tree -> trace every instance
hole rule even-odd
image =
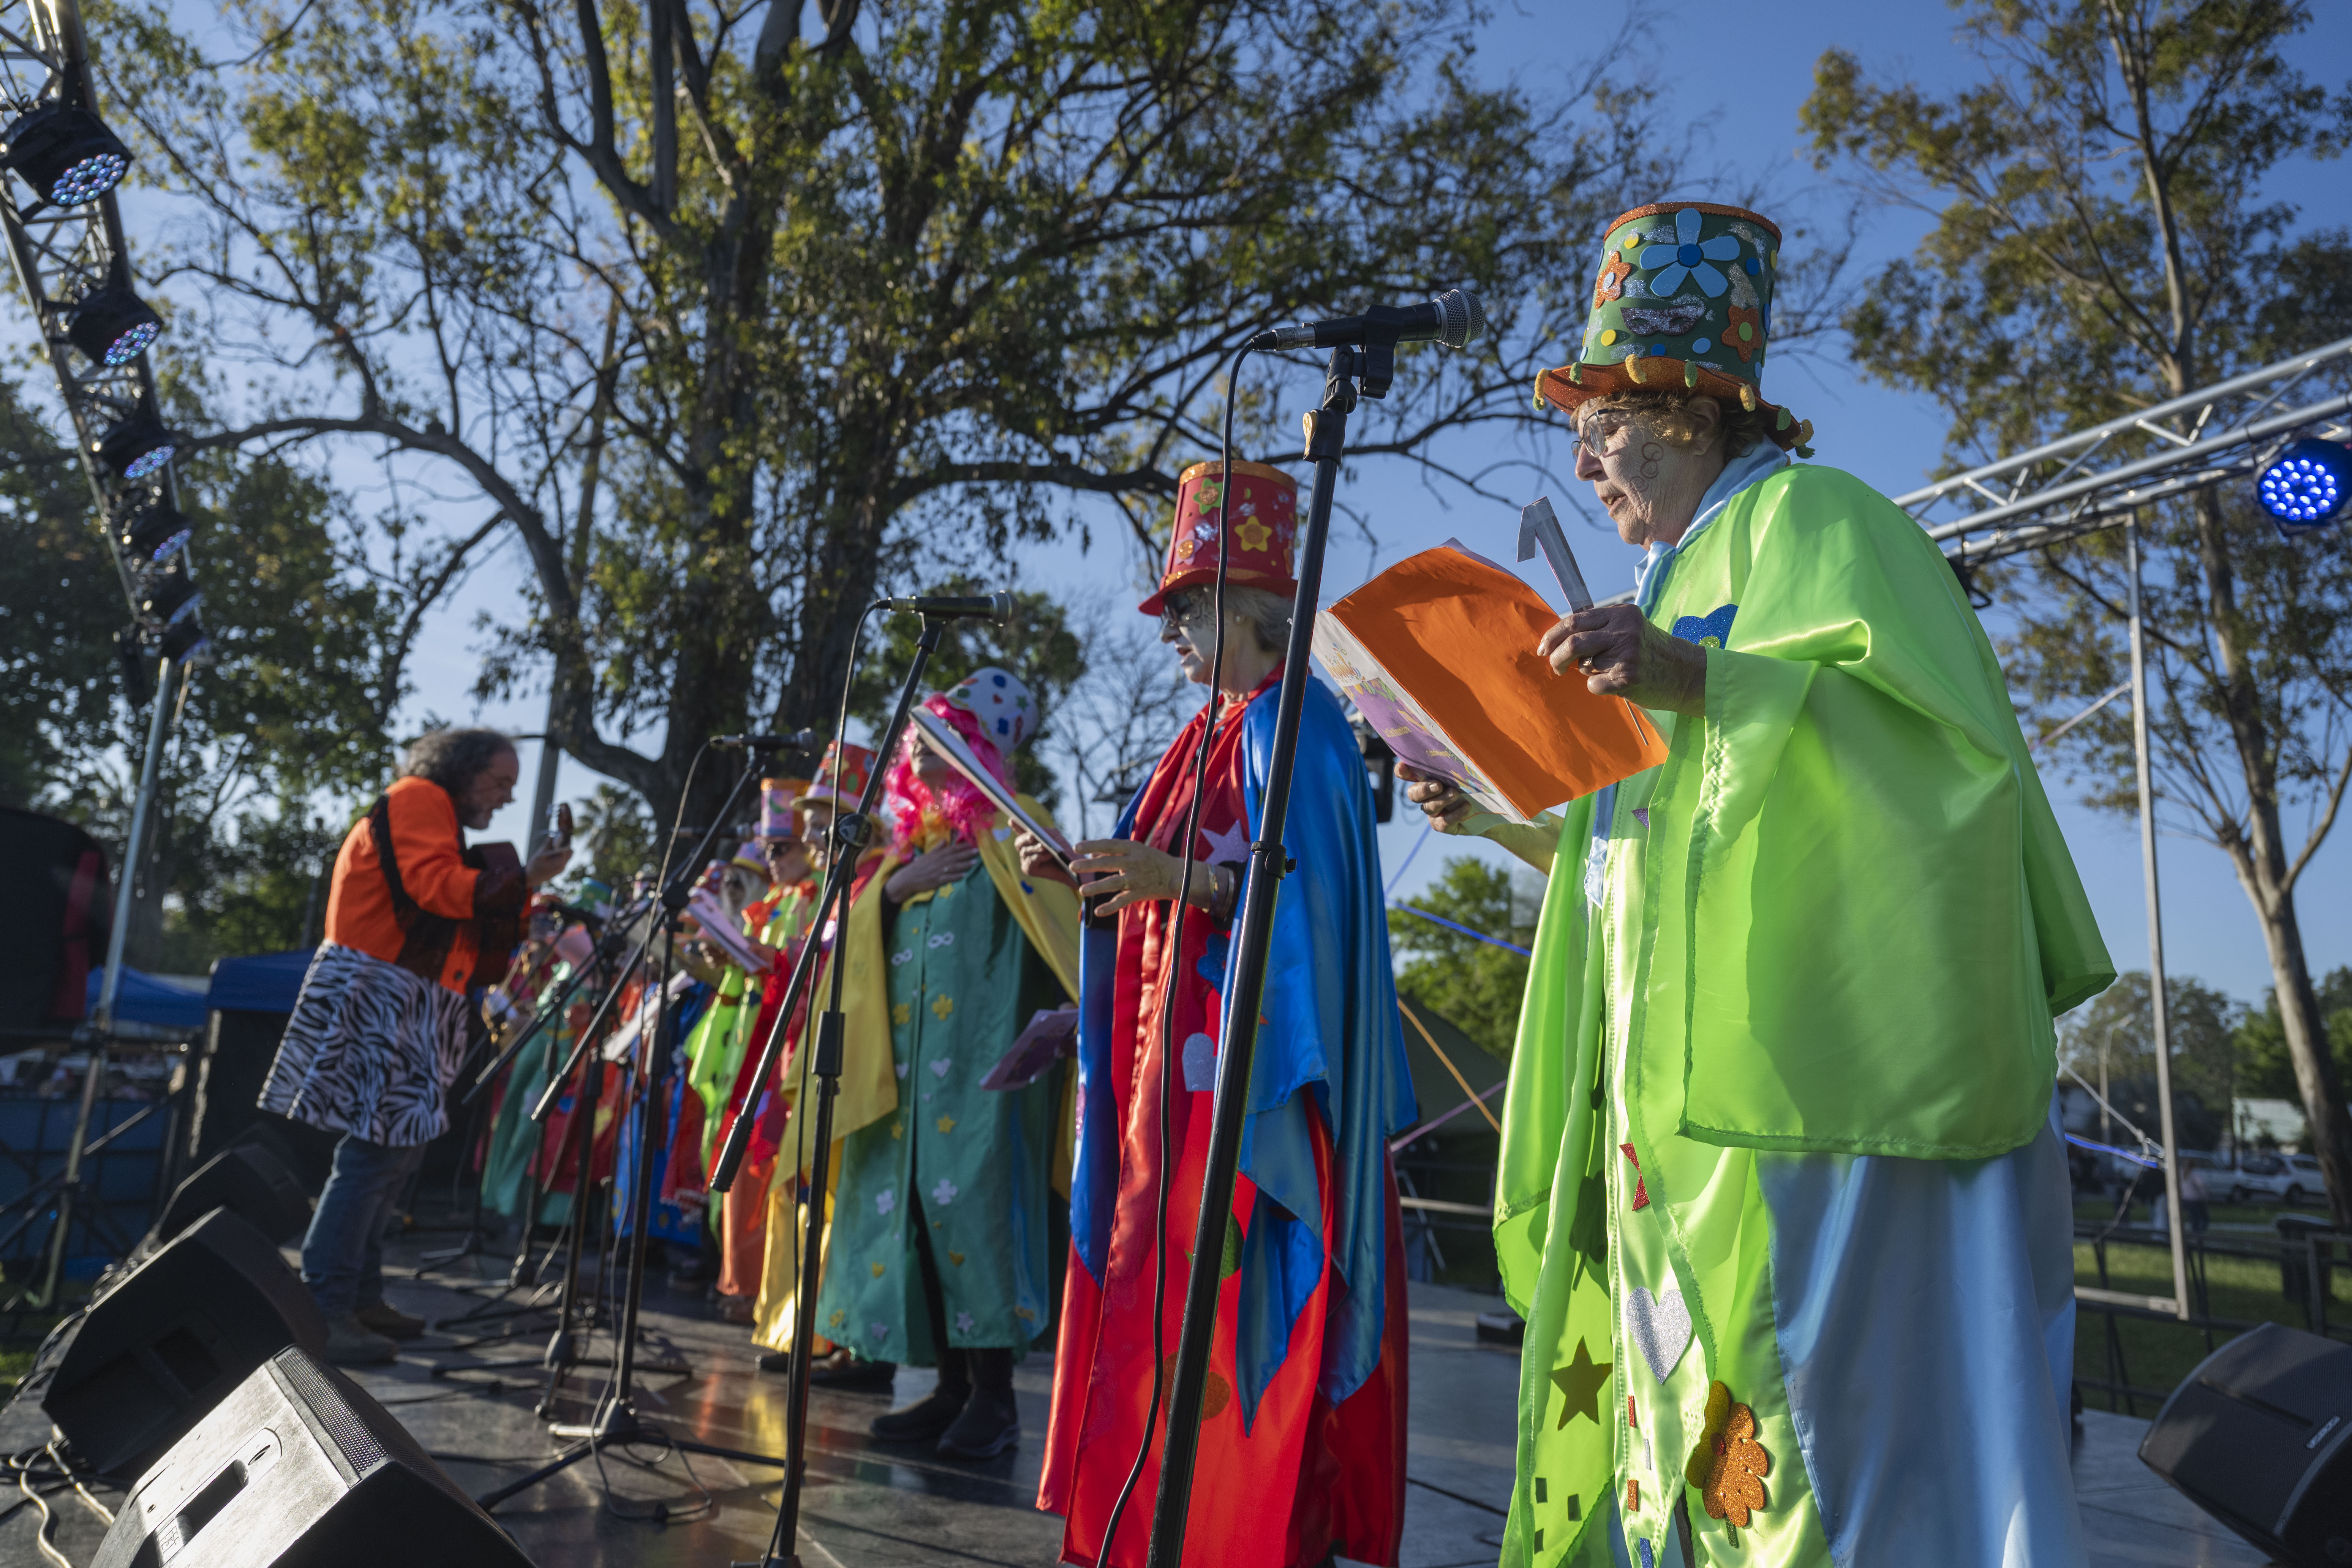
[[[439,538],[452,561],[512,538],[530,564],[526,601],[491,629],[486,689],[505,689],[551,656],[558,676],[548,731],[561,747],[669,812],[701,740],[720,730],[824,728],[851,658],[855,613],[883,582],[960,568],[994,578],[1011,541],[1085,532],[1056,509],[1072,493],[1113,499],[1140,540],[1186,459],[1213,450],[1216,412],[1234,397],[1244,454],[1288,447],[1297,406],[1223,378],[1237,344],[1272,314],[1315,314],[1475,279],[1497,305],[1496,342],[1475,356],[1408,352],[1396,396],[1360,423],[1359,453],[1414,452],[1439,428],[1529,420],[1524,391],[1558,324],[1580,320],[1585,238],[1630,188],[1656,189],[1671,153],[1603,65],[1545,100],[1471,78],[1471,0],[1204,0],[1044,5],[993,0],[769,0],[764,8],[660,0],[317,0],[289,17],[256,0],[227,8],[256,47],[236,65],[210,62],[163,0],[118,0],[90,12],[110,110],[187,222],[152,275],[193,289],[211,351],[251,366],[268,395],[213,415],[199,439],[223,448],[327,441],[382,460],[399,481],[462,496],[465,514]]]
[[[2234,1033],[2237,1079],[2241,1093],[2252,1097],[2299,1099],[2299,1088],[2288,1049],[2281,1010],[2274,991],[2261,1009],[2248,1009]],[[2337,967],[2315,985],[2315,992],[2336,1068],[2341,1080],[2352,1083],[2352,967]]]
[[[1523,956],[1403,910],[1392,910],[1388,915],[1391,949],[1404,963],[1397,973],[1398,991],[1407,1002],[1442,1014],[1488,1053],[1507,1062],[1512,1052],[1530,961]],[[1491,866],[1471,856],[1449,857],[1436,879],[1405,903],[1475,932],[1530,948],[1544,894],[1530,874]]]
[[[209,455],[182,468],[181,504],[196,529],[204,619],[213,639],[169,728],[152,855],[136,889],[127,951],[132,963],[200,970],[220,954],[301,942],[310,877],[320,868],[310,797],[350,798],[378,786],[389,769],[388,717],[404,691],[400,664],[416,621],[396,579],[373,579],[351,542],[348,511],[328,486],[278,459]],[[131,616],[77,457],[15,384],[0,379],[0,652],[8,677],[0,701],[0,788],[7,801],[73,817],[112,844],[119,867],[144,745],[147,716],[126,699],[111,637]]]
[[[1979,83],[1939,101],[1909,84],[1873,84],[1850,53],[1824,54],[1802,116],[1823,165],[1843,158],[1881,197],[1931,214],[1937,221],[1915,257],[1882,268],[1846,316],[1858,365],[1884,384],[1929,392],[1949,411],[1948,458],[1955,468],[2162,401],[2352,330],[2352,235],[2297,228],[2293,206],[2263,198],[2263,178],[2294,160],[2335,158],[2352,136],[2352,95],[2310,83],[2289,62],[2310,12],[2295,0],[1975,0],[1958,35],[1984,68]],[[2286,1039],[2338,1224],[2352,1225],[2352,1115],[2325,1040],[2294,905],[2297,882],[2333,826],[2352,773],[2352,552],[2342,531],[2293,543],[2277,539],[2242,495],[2212,488],[2146,510],[2152,721],[2168,825],[2219,846],[2231,861],[2265,937]],[[2124,602],[2121,540],[2106,533],[2039,552],[2011,592],[2019,630],[2004,651],[2047,728],[2116,682]],[[2069,733],[2063,752],[2103,808],[2134,810],[2128,714],[2111,710]],[[2155,449],[2155,433],[2110,449]],[[2304,816],[2299,846],[2287,818]]]
[[[2237,1093],[2234,1031],[2242,1010],[2226,995],[2189,976],[2167,976],[2168,1025],[2177,1142],[2183,1148],[2215,1149],[2230,1130],[2232,1100]],[[2107,1082],[2109,1102],[2151,1137],[2159,1135],[2149,978],[2144,970],[2121,974],[2114,985],[2065,1020],[2061,1037],[2061,1061],[2092,1085]]]

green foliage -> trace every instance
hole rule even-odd
[[[2280,1098],[2300,1102],[2301,1095],[2290,1058],[2275,991],[2267,995],[2263,1008],[2247,1010],[2234,1034],[2239,1093],[2246,1097]],[[2315,991],[2339,1080],[2352,1083],[2352,967],[2338,967],[2316,984]]]
[[[1845,315],[1857,364],[1871,380],[1930,395],[1948,413],[1947,456],[1954,469],[2131,413],[2352,332],[2352,232],[2303,226],[2298,210],[2263,189],[2272,174],[2339,155],[2352,140],[2352,92],[2309,80],[2295,67],[2313,13],[2297,0],[1969,0],[1957,38],[1980,67],[1976,81],[1946,97],[1869,79],[1850,52],[1824,54],[1802,116],[1822,164],[1844,163],[1885,199],[1936,215],[1916,252],[1871,277]],[[2264,932],[2291,1037],[2315,1043],[2318,1089],[2308,1105],[2338,1221],[2352,1225],[2352,1118],[2326,1053],[2294,905],[2298,879],[2331,828],[2352,770],[2352,535],[2342,528],[2287,542],[2234,479],[2140,509],[2152,740],[2161,810],[2171,826],[2228,854]],[[2058,543],[1979,579],[2003,595],[2015,617],[2005,662],[2043,731],[2051,731],[2122,681],[2130,586],[2123,539],[2112,531]],[[2130,709],[2113,703],[2054,748],[2095,807],[2137,809]],[[2102,462],[2158,451],[2204,430],[2202,418],[2173,418],[2169,431],[2125,432],[2105,444]],[[2289,395],[2301,403],[2352,384],[2341,370],[2305,378]],[[2290,840],[2288,807],[2311,807],[2302,844]]]
[[[585,799],[575,804],[574,857],[571,868],[570,885],[576,889],[580,880],[593,877],[613,889],[615,900],[625,901],[638,871],[659,867],[661,830],[636,793],[607,784],[599,784]]]
[[[50,800],[58,783],[78,773],[121,738],[115,713],[117,667],[110,638],[129,616],[110,553],[89,521],[90,491],[75,454],[24,401],[17,384],[0,378],[0,803],[34,807]]]
[[[2167,1024],[2170,1045],[2177,1141],[2184,1147],[2212,1149],[2221,1141],[2237,1094],[2235,1030],[2241,1010],[2228,996],[2192,978],[2170,974],[2167,985]],[[2129,971],[2088,1005],[2069,1015],[2062,1023],[2061,1059],[2092,1084],[2099,1083],[2104,1054],[2111,1103],[2152,1137],[2158,1136],[2158,1105],[2150,985],[2146,971]]]
[[[220,957],[289,950],[313,944],[321,937],[333,863],[344,835],[344,826],[280,810],[247,809],[238,813],[232,830],[194,843],[182,849],[172,903],[167,906],[158,969],[173,973],[204,973]]]
[[[1223,399],[1234,400],[1245,453],[1291,447],[1299,391],[1287,363],[1264,361],[1239,387],[1218,377],[1238,342],[1271,315],[1316,315],[1474,279],[1496,310],[1495,342],[1474,356],[1408,349],[1396,397],[1361,412],[1354,452],[1409,451],[1456,424],[1530,421],[1524,387],[1580,312],[1586,236],[1633,191],[1664,184],[1676,150],[1601,73],[1537,96],[1469,68],[1475,0],[1219,0],[1182,6],[967,0],[819,0],[747,13],[677,1],[320,0],[289,17],[262,0],[232,0],[223,25],[263,46],[231,68],[164,0],[100,0],[89,13],[110,101],[184,224],[158,269],[202,287],[219,332],[277,372],[267,407],[212,410],[212,442],[344,441],[482,510],[408,542],[451,574],[509,534],[531,566],[530,589],[486,625],[485,695],[557,673],[552,733],[566,751],[669,811],[701,740],[726,730],[824,728],[852,662],[854,615],[883,581],[990,575],[1013,541],[1076,536],[1064,497],[1106,495],[1121,506],[1140,554],[1184,463],[1212,448]]]
[[[1408,1003],[1444,1015],[1488,1054],[1507,1061],[1512,1052],[1529,964],[1528,959],[1402,910],[1389,912],[1391,945],[1399,961],[1397,990]],[[1529,874],[1494,867],[1471,856],[1449,857],[1437,878],[1405,902],[1467,928],[1525,947],[1531,946],[1543,897],[1542,886]]]
[[[199,659],[168,734],[152,873],[141,878],[131,930],[131,962],[199,973],[220,955],[298,945],[311,879],[331,858],[341,835],[312,826],[313,798],[362,799],[381,784],[389,752],[383,716],[399,697],[402,622],[352,547],[340,500],[323,483],[278,459],[211,452],[182,467],[181,504],[198,531],[194,552],[212,649]],[[14,383],[0,379],[0,654],[7,677],[0,695],[0,798],[75,818],[117,847],[126,825],[150,713],[127,702],[111,637],[131,617],[109,546],[93,521],[89,489],[76,456]]]

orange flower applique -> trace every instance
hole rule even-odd
[[[1743,363],[1750,363],[1764,345],[1764,333],[1760,310],[1732,305],[1727,307],[1727,321],[1720,339],[1723,345],[1738,353]]]
[[[1767,1500],[1762,1479],[1769,1473],[1769,1457],[1758,1440],[1758,1422],[1750,1406],[1734,1402],[1727,1386],[1718,1382],[1710,1384],[1704,1431],[1685,1467],[1685,1479],[1700,1490],[1706,1514],[1738,1528],[1748,1528],[1752,1511],[1765,1508]]]
[[[1621,296],[1624,280],[1635,268],[1623,259],[1621,251],[1612,250],[1607,253],[1596,281],[1593,302],[1596,308]]]
[[[1234,531],[1243,550],[1260,552],[1265,550],[1274,531],[1269,526],[1252,518],[1234,526]]]

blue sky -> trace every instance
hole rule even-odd
[[[1684,0],[1639,9],[1652,41],[1623,57],[1626,79],[1645,79],[1659,94],[1652,115],[1663,137],[1697,127],[1696,177],[1667,195],[1727,198],[1751,190],[1787,230],[1843,210],[1846,197],[1801,158],[1797,112],[1822,50],[1836,45],[1856,52],[1874,76],[1906,75],[1936,90],[1964,81],[1971,62],[1952,45],[1952,13],[1936,4],[1818,4],[1776,10],[1719,0]],[[1775,360],[1767,394],[1816,422],[1818,460],[1849,469],[1891,495],[1916,487],[1938,461],[1943,419],[1922,400],[1860,384],[1836,350]],[[2161,841],[2169,968],[2256,1002],[2271,982],[2258,928],[2224,857],[2202,843],[2169,837]],[[1368,519],[1384,563],[1456,535],[1493,557],[1515,553],[1516,510],[1438,497],[1399,466],[1365,465],[1347,498]],[[1502,5],[1480,37],[1477,68],[1491,77],[1507,71],[1532,92],[1555,91],[1581,70],[1584,54],[1613,36],[1621,12],[1598,5]],[[2146,967],[2147,933],[2136,823],[2081,808],[2062,775],[2047,780],[2111,949],[2122,968]],[[470,715],[471,616],[519,577],[522,563],[509,552],[480,574],[421,642],[414,666],[419,689],[408,711]],[[1104,526],[1091,556],[1066,548],[1034,552],[1015,564],[1020,586],[1049,588],[1076,602],[1108,594],[1128,604],[1134,564],[1117,526]],[[2352,901],[2339,892],[2352,862],[2344,826],[2305,875],[2299,901],[2308,956],[2315,971],[2352,963]],[[2321,5],[2304,64],[2316,79],[2340,85],[2352,77],[2352,8]],[[1412,855],[1398,891],[1408,898],[1459,846],[1415,847],[1420,828],[1402,822],[1381,831],[1382,853],[1392,868]],[[2271,194],[2304,203],[2311,221],[2336,221],[2347,172],[2340,163],[2299,172]],[[1855,260],[1864,268],[1905,252],[1927,226],[1916,213],[1871,211]],[[1600,593],[1630,579],[1632,551],[1578,524],[1563,506],[1576,549]],[[1371,573],[1375,559],[1360,540],[1341,539],[1326,570],[1328,596],[1347,592]],[[540,700],[485,709],[481,719],[528,732],[540,727]],[[1465,445],[1446,457],[1474,469],[1509,452]],[[574,763],[562,776],[566,797],[583,794],[593,779]],[[523,837],[520,805],[494,824],[494,837]],[[1292,392],[1303,409],[1318,389],[1302,376]],[[525,747],[525,795],[535,759]]]

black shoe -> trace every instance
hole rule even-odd
[[[970,1401],[971,1393],[968,1387],[959,1390],[938,1390],[915,1405],[880,1415],[871,1425],[870,1431],[876,1438],[886,1442],[934,1442],[951,1426]]]
[[[896,1363],[843,1356],[824,1358],[812,1363],[809,1385],[843,1392],[888,1392],[894,1385]]]
[[[975,1393],[939,1439],[936,1451],[944,1458],[967,1460],[990,1459],[1018,1445],[1021,1434],[1017,1407],[1008,1396],[982,1390]]]

